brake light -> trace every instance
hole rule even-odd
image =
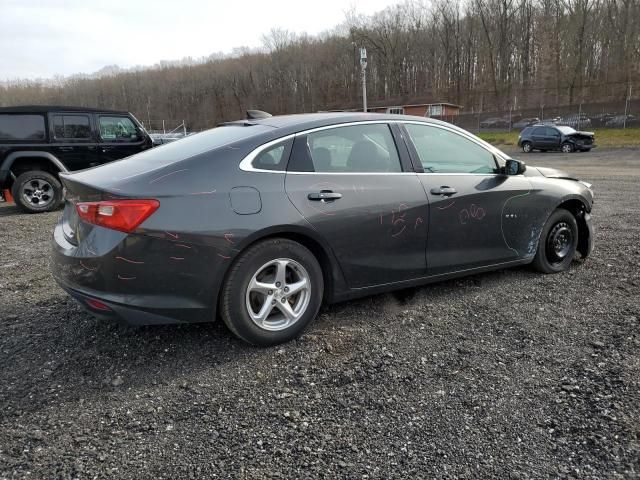
[[[76,209],[80,218],[89,223],[103,227],[129,233],[133,231],[143,222],[158,209],[160,204],[158,200],[152,199],[134,199],[130,200],[114,200],[94,202],[81,202],[76,205]]]

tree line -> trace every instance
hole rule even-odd
[[[274,28],[263,37],[264,48],[257,50],[241,49],[226,57],[217,56],[186,64],[167,63],[147,69],[104,74],[96,78],[70,77],[58,82],[21,81],[9,82],[0,87],[0,105],[35,104],[64,104],[128,110],[156,129],[158,119],[185,119],[189,128],[196,130],[243,117],[246,109],[257,108],[277,114],[360,107],[362,101],[359,47],[368,48],[367,86],[370,105],[445,101],[462,105],[465,111],[495,110],[625,99],[640,83],[640,0],[435,0],[428,2],[415,0],[395,5],[370,16],[347,13],[345,21],[333,30],[314,37]]]

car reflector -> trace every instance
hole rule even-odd
[[[111,310],[109,306],[108,306],[104,303],[98,300],[92,299],[87,299],[86,302],[88,306],[96,310],[105,311],[109,311]]]
[[[103,227],[128,233],[132,232],[159,208],[160,202],[154,199],[137,199],[133,200],[114,200],[95,202],[81,202],[76,205],[76,209],[80,218],[86,222]]]

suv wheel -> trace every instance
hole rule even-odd
[[[568,143],[563,143],[561,149],[562,152],[565,153],[569,153],[573,152],[574,149],[572,144]]]
[[[220,304],[220,313],[225,323],[236,336],[254,345],[267,346],[282,343],[297,337],[315,317],[321,305],[324,287],[322,270],[315,256],[304,246],[288,239],[274,238],[256,244],[241,254],[230,270],[223,288]]]
[[[62,200],[63,192],[63,188],[59,180],[53,175],[44,171],[35,170],[26,172],[19,175],[15,181],[12,188],[12,195],[17,206],[22,210],[28,213],[36,213],[52,211],[58,208]]]
[[[523,152],[527,153],[531,153],[533,149],[532,146],[531,142],[530,142],[527,141],[522,143],[522,148]]]

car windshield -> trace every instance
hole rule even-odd
[[[571,127],[565,126],[558,126],[557,129],[561,131],[563,134],[567,135],[571,134],[576,133],[576,130]]]

